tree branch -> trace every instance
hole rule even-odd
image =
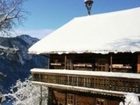
[[[14,25],[18,23],[16,22],[20,23],[20,19],[24,18],[23,17],[23,11],[20,10],[22,10],[21,6],[23,2],[23,0],[0,0],[0,32],[6,31],[6,30],[8,31],[13,28]]]

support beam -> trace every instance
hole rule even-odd
[[[64,69],[67,69],[67,55],[65,53],[64,58]]]
[[[112,53],[110,53],[110,70],[108,71],[112,71],[112,63],[113,65],[112,57]]]
[[[140,73],[140,53],[138,53],[137,56],[137,73]]]

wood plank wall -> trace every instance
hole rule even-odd
[[[119,97],[106,96],[87,93],[77,92],[62,90],[56,89],[52,89],[53,91],[53,99],[52,101],[53,105],[119,105],[120,101],[124,100],[123,99]]]

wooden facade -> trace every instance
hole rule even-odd
[[[54,92],[53,90],[52,97],[53,97],[51,101],[52,103],[50,104],[57,105],[119,105],[119,101],[123,101],[121,100],[123,99],[114,97],[109,96],[105,96],[104,94],[104,96],[95,94],[94,95],[90,93],[76,92],[72,91],[68,91],[56,89],[53,88]]]
[[[50,54],[49,62],[49,68],[56,71],[56,73],[50,73],[46,71],[47,72],[32,72],[33,80],[35,84],[40,84],[45,85],[50,88],[49,89],[49,96],[48,105],[119,105],[119,101],[123,101],[124,97],[124,95],[128,92],[132,92],[138,94],[140,94],[140,78],[122,77],[103,76],[95,75],[94,76],[83,74],[85,75],[79,74],[75,74],[74,70],[75,71],[86,71],[93,72],[97,71],[104,72],[111,72],[118,73],[116,72],[129,73],[127,74],[132,73],[136,74],[140,73],[140,54],[138,53],[132,53],[126,52],[128,53],[120,53],[98,54],[93,54],[89,53],[79,54],[61,54],[63,55],[55,54]],[[57,70],[63,70],[64,68],[66,73],[58,73]],[[74,72],[71,74],[67,73],[67,71],[72,72]]]

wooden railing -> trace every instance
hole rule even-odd
[[[88,76],[74,75],[56,74],[52,74],[36,73],[32,73],[33,79],[33,81],[35,81],[47,83],[58,84],[74,86],[83,87],[99,89],[109,90],[116,91],[129,92],[140,93],[140,79],[128,78],[116,77],[112,77],[96,76]]]

